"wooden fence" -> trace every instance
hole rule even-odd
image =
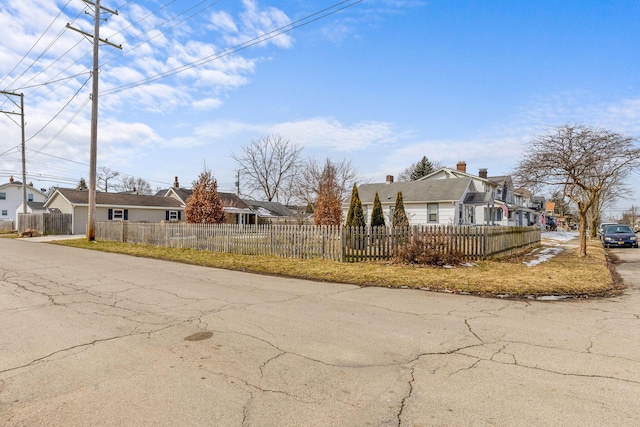
[[[72,234],[72,214],[52,213],[24,214],[19,213],[18,216],[18,232],[21,233],[28,229],[36,230],[45,235],[68,235]]]
[[[13,221],[7,221],[3,220],[1,221],[0,222],[0,231],[11,231],[15,230]]]
[[[432,226],[399,228],[379,227],[355,227],[267,224],[257,225],[201,224],[175,223],[134,223],[126,221],[111,221],[96,223],[96,239],[169,247],[184,248],[251,255],[263,255],[306,259],[319,258],[347,262],[389,260],[397,254],[399,248],[418,236],[425,237],[428,241],[437,242],[437,250],[444,252],[457,252],[468,260],[504,257],[524,250],[540,243],[541,233],[539,227],[455,226]]]

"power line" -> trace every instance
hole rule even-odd
[[[71,98],[45,125],[29,138],[28,137],[27,142],[34,138],[41,132],[59,116],[70,104],[76,97],[89,81],[91,78],[90,76],[81,86]],[[41,149],[45,147],[52,141],[44,145]]]
[[[40,36],[33,45],[23,56],[13,69],[7,73],[0,81],[1,85],[7,77],[10,76],[27,57],[40,41],[57,20],[68,5],[72,0],[68,0],[64,6],[49,25],[47,28]],[[24,74],[27,70],[31,68],[37,59],[38,59],[43,55],[41,55],[37,58],[32,63],[18,78]],[[18,79],[16,78],[14,82]]]
[[[364,0],[344,0],[340,2],[288,24],[229,48],[223,50],[217,53],[153,76],[118,87],[113,88],[102,93],[102,95],[110,95],[156,81],[191,69],[204,64],[230,55],[294,30],[312,23],[362,2]]]

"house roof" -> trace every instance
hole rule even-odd
[[[22,182],[20,181],[14,180],[13,182],[9,182],[1,184],[0,185],[0,189],[11,187],[17,187],[22,188]],[[31,185],[27,185],[27,187],[28,191],[38,193],[42,195],[42,196],[46,196],[46,193],[36,188]]]
[[[148,208],[152,207],[161,208],[184,208],[183,204],[174,198],[133,194],[96,192],[96,205],[118,206],[129,207],[144,207]],[[88,205],[88,200],[89,194],[87,190],[81,190],[65,188],[57,188],[53,196],[48,199],[45,203],[45,207],[59,194],[67,200],[71,205]]]
[[[396,198],[398,191],[402,192],[404,202],[432,202],[459,201],[468,189],[474,190],[471,178],[451,178],[449,179],[421,180],[403,182],[368,184],[363,184],[358,187],[359,196],[362,202],[367,203],[373,202],[376,192],[378,192],[381,203],[395,203]]]
[[[435,176],[441,174],[445,174],[452,177],[457,178],[463,178],[467,177],[489,184],[496,185],[496,181],[494,181],[491,177],[485,178],[455,169],[450,168],[446,167],[442,167],[425,176],[418,179],[418,181],[424,181],[431,180]]]
[[[512,180],[511,176],[490,176],[492,177],[487,177],[487,179],[497,184],[503,185],[505,181],[506,182],[511,182]]]
[[[27,206],[33,210],[45,210],[44,203],[46,202],[40,202],[28,201],[27,204]]]
[[[463,203],[470,205],[483,205],[490,204],[494,202],[492,195],[488,192],[471,192],[466,195]]]
[[[155,196],[166,197],[170,195],[170,193],[174,193],[182,202],[186,204],[187,199],[191,196],[192,190],[179,187],[173,187],[161,190],[156,193]]]
[[[251,200],[243,199],[243,201],[253,209],[258,211],[259,216],[264,217],[277,217],[294,216],[295,214],[289,209],[285,206],[278,202],[260,201]]]
[[[233,193],[218,192],[223,207],[227,208],[250,209],[250,207],[239,197]],[[172,187],[170,188],[161,190],[156,193],[155,196],[160,197],[169,197],[171,193],[174,193],[185,205],[189,197],[193,194],[193,190],[179,187]]]

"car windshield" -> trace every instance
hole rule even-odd
[[[605,234],[624,233],[634,233],[630,226],[626,225],[609,225],[611,226],[607,226],[605,230]]]

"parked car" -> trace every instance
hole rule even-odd
[[[604,246],[608,248],[612,246],[621,247],[626,247],[626,246],[638,248],[638,238],[631,226],[624,224],[606,225],[602,234],[602,241]]]
[[[598,227],[597,232],[599,236],[602,236],[606,227],[610,225],[617,225],[617,223],[601,223]]]

